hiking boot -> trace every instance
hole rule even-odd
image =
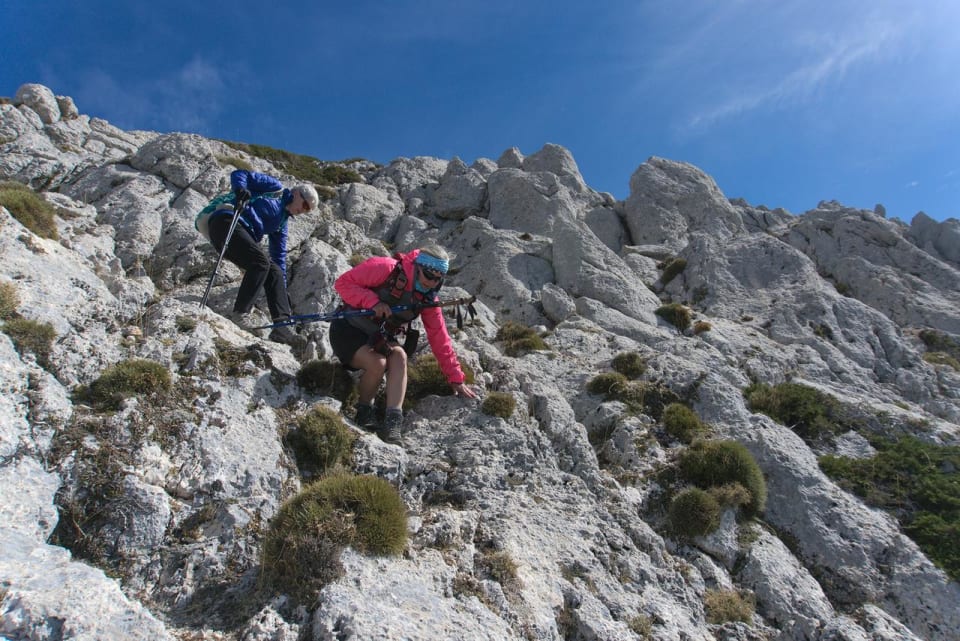
[[[403,417],[402,412],[398,410],[388,410],[385,417],[384,423],[378,434],[381,439],[385,442],[393,444],[401,444]]]
[[[271,330],[269,337],[270,341],[288,345],[297,352],[302,351],[306,346],[307,342],[306,338],[298,335],[288,326],[281,326]]]
[[[256,330],[255,328],[260,327],[266,324],[269,324],[267,320],[259,311],[254,309],[248,312],[242,312],[234,311],[228,312],[225,316],[238,327],[244,330],[252,333],[260,337],[262,330]]]
[[[376,425],[375,409],[373,405],[358,403],[355,407],[355,416],[354,421],[357,426],[363,429],[371,431]]]

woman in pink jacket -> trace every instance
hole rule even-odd
[[[373,401],[382,379],[386,373],[386,412],[383,426],[378,433],[385,442],[399,443],[402,435],[403,414],[402,409],[407,383],[407,354],[396,337],[406,330],[410,322],[419,316],[422,320],[432,352],[455,394],[474,399],[477,394],[464,383],[465,378],[452,345],[440,307],[426,307],[393,313],[391,307],[434,302],[449,267],[449,258],[446,251],[437,246],[431,245],[397,257],[372,257],[341,275],[334,284],[347,309],[373,309],[373,316],[358,316],[332,321],[330,328],[330,343],[337,357],[348,368],[363,371],[358,384],[359,401],[357,405],[355,423],[370,430],[375,424]]]

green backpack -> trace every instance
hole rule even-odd
[[[234,210],[235,194],[231,191],[216,196],[198,213],[195,219],[195,229],[198,231],[208,240],[210,239],[209,232],[209,218],[216,212],[228,212],[232,217]],[[275,192],[268,192],[252,197],[248,203],[248,205],[261,198],[269,197],[278,198],[282,196],[283,191],[279,190]]]
[[[234,200],[234,196],[233,192],[226,192],[215,197],[198,213],[195,219],[195,228],[208,240],[210,239],[209,232],[209,217],[216,211],[220,210],[229,211],[232,216],[234,208],[233,204]]]

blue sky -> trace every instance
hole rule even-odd
[[[0,0],[0,95],[13,96],[21,83],[38,82],[74,99],[81,113],[101,117],[124,129],[195,132],[205,136],[263,144],[331,160],[361,157],[384,163],[403,155],[494,159],[513,145],[529,156],[549,141],[570,149],[590,187],[627,198],[631,173],[651,155],[689,162],[711,175],[726,195],[800,214],[826,199],[865,209],[883,203],[889,216],[909,221],[918,210],[938,220],[960,216],[960,6],[956,0],[805,0],[587,0],[341,0],[337,2],[105,1]]]

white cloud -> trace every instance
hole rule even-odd
[[[683,128],[686,133],[694,133],[722,120],[760,109],[771,107],[781,107],[793,102],[809,100],[826,88],[835,85],[857,66],[867,64],[892,54],[899,32],[895,26],[880,22],[871,28],[849,34],[843,33],[813,38],[798,33],[797,38],[806,41],[808,50],[798,63],[788,66],[788,59],[795,57],[795,53],[771,51],[771,55],[783,55],[777,74],[765,73],[770,82],[750,84],[751,70],[739,70],[733,79],[736,95],[699,109],[688,118]]]

